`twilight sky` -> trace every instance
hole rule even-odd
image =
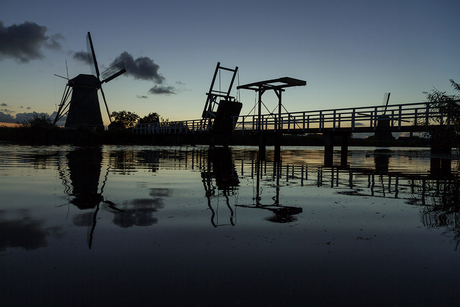
[[[239,75],[232,94],[237,97],[236,85],[288,76],[307,81],[307,87],[288,88],[283,95],[283,103],[287,110],[294,111],[381,105],[385,92],[391,92],[390,104],[425,101],[424,92],[435,88],[452,94],[449,79],[460,81],[460,0],[333,0],[311,1],[306,0],[264,1],[241,0],[225,1],[214,0],[124,1],[57,1],[1,0],[0,5],[0,122],[19,121],[32,112],[55,112],[67,81],[53,75],[66,76],[66,60],[70,79],[81,73],[90,74],[91,69],[82,56],[86,49],[86,33],[90,30],[101,72],[117,59],[124,59],[128,73],[102,85],[111,111],[128,110],[142,116],[154,111],[171,120],[198,119],[202,112],[216,64],[231,68],[239,66]],[[256,100],[254,91],[241,90],[239,96],[243,106],[242,115],[248,114]],[[275,109],[276,95],[268,91],[263,97],[268,109]],[[229,75],[222,74],[222,89],[226,87]],[[104,109],[103,118],[108,122]]]

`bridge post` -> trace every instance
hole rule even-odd
[[[279,132],[275,134],[274,155],[274,162],[281,162],[281,140],[282,136],[281,132]]]
[[[341,136],[341,165],[342,167],[346,167],[347,166],[348,150],[349,139],[351,135],[351,133],[342,133]]]
[[[451,162],[452,140],[452,132],[448,129],[444,129],[440,130],[431,132],[431,150],[430,171],[433,176],[438,177],[446,176],[450,175],[451,171]]]
[[[258,136],[258,141],[259,149],[258,156],[258,160],[263,161],[266,159],[266,135],[263,133],[259,133]]]
[[[333,164],[333,143],[334,135],[330,132],[325,132],[324,134],[325,140],[324,159],[324,166],[332,166]]]

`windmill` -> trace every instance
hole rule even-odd
[[[116,63],[100,74],[90,33],[88,31],[87,38],[88,56],[92,74],[80,74],[72,79],[64,78],[68,80],[54,122],[55,123],[67,114],[65,128],[85,127],[99,129],[103,129],[103,124],[101,112],[99,104],[98,93],[99,89],[102,95],[107,113],[111,122],[110,114],[104,92],[101,85],[112,80],[126,72],[123,61]]]

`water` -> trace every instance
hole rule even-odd
[[[87,148],[68,146],[34,147],[2,145],[0,149],[0,273],[0,301],[2,306],[39,305],[43,306],[130,305],[192,306],[453,306],[458,302],[457,279],[459,271],[459,222],[457,160],[451,161],[451,173],[434,174],[428,149],[380,148],[350,148],[349,168],[323,168],[322,148],[283,148],[282,163],[271,162],[272,152],[268,150],[267,161],[258,162],[256,148],[234,147],[230,151],[222,148],[190,147],[110,146]],[[338,152],[335,161],[341,161]]]

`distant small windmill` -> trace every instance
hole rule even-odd
[[[100,74],[93,45],[90,32],[87,32],[87,42],[88,54],[92,75],[84,74],[80,74],[72,79],[66,78],[68,82],[64,91],[58,110],[57,114],[54,120],[54,124],[67,114],[65,127],[87,127],[99,129],[103,129],[103,124],[97,92],[100,88],[110,122],[111,121],[110,114],[104,92],[101,87],[102,83],[106,83],[121,75],[126,72],[125,66],[123,61],[116,63]]]

